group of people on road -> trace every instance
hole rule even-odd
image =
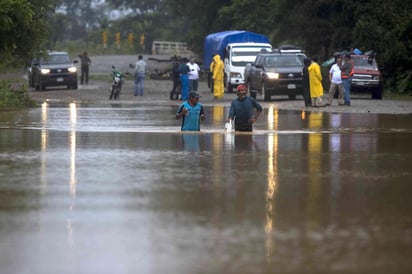
[[[143,60],[143,56],[139,55],[134,67],[134,79],[135,83],[134,88],[134,95],[137,96],[143,96],[144,94],[144,82],[146,73],[146,69],[147,63]],[[81,84],[88,84],[89,76],[89,68],[91,63],[91,59],[89,57],[87,52],[86,51],[78,55],[79,59],[80,57],[81,71]]]
[[[321,69],[318,63],[318,57],[316,56],[311,59],[306,57],[303,62],[304,64],[303,71],[304,93],[304,98],[305,106],[322,107],[331,105],[336,92],[338,90],[338,105],[343,105],[350,106],[350,91],[353,72],[353,64],[350,54],[345,54],[342,61],[342,56],[336,56],[336,61],[329,70],[329,77],[330,83],[329,92],[327,100],[327,103],[323,104],[322,99],[324,94],[323,90]]]
[[[172,72],[171,76],[173,83],[172,89],[169,94],[170,100],[178,100],[180,94],[180,100],[187,100],[188,98],[189,92],[198,92],[199,83],[200,67],[195,61],[195,57],[186,58],[176,57],[172,65]]]
[[[353,65],[350,54],[344,54],[343,61],[341,56],[336,56],[336,61],[331,67],[329,72],[330,87],[326,105],[322,103],[323,93],[322,76],[320,66],[318,63],[318,57],[308,58],[304,59],[303,77],[304,85],[304,98],[305,106],[311,106],[318,107],[331,105],[336,91],[338,91],[338,104],[350,106],[350,92],[351,78],[353,74]],[[172,74],[173,86],[170,92],[170,99],[178,99],[180,93],[180,100],[186,101],[179,106],[176,115],[176,119],[182,119],[181,131],[200,131],[200,122],[206,119],[202,105],[199,101],[200,96],[198,93],[200,68],[192,56],[190,59],[177,57],[173,65]],[[262,112],[262,107],[256,100],[251,97],[247,96],[247,89],[246,85],[239,85],[237,88],[237,98],[232,100],[229,111],[227,120],[228,124],[234,122],[235,131],[242,131],[251,132],[254,124]],[[213,80],[213,95],[216,100],[224,97],[224,65],[219,55],[215,55],[210,66],[210,70]],[[135,82],[134,93],[135,96],[144,96],[144,83],[146,72],[146,63],[140,54],[134,68],[134,78]],[[88,67],[91,62],[86,52],[78,56],[81,58],[82,70],[81,82],[88,83]]]

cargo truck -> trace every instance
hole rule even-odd
[[[214,55],[219,54],[224,63],[224,79],[226,90],[226,92],[232,92],[234,88],[241,84],[244,84],[244,71],[247,63],[253,63],[258,53],[273,51],[268,37],[264,35],[242,30],[230,30],[232,31],[227,31],[209,34],[205,37],[204,44],[204,51],[203,66],[205,71],[208,72],[209,87],[213,88],[209,70]]]

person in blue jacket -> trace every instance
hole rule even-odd
[[[189,87],[189,81],[188,74],[190,70],[189,66],[187,65],[188,61],[189,60],[185,57],[184,57],[179,67],[180,78],[181,86],[181,100],[186,100],[188,99]]]
[[[199,101],[200,95],[195,92],[190,92],[186,101],[180,105],[176,114],[176,119],[182,118],[182,122],[181,129],[183,131],[200,131],[200,121],[206,119],[202,105]]]
[[[234,120],[235,131],[240,131],[251,132],[253,129],[253,125],[257,120],[262,111],[261,105],[254,99],[248,96],[247,95],[247,87],[244,85],[239,85],[237,88],[237,94],[238,98],[233,100],[230,107],[228,120],[226,121],[231,123]]]

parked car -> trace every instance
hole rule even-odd
[[[73,65],[78,62],[77,60],[73,61],[68,54],[69,53],[63,52],[49,51],[42,56],[33,59],[28,69],[28,76],[29,86],[33,87],[37,90],[44,90],[50,86],[66,86],[70,89],[78,89],[77,68]]]
[[[382,99],[383,95],[383,86],[381,74],[379,70],[379,67],[373,55],[351,55],[351,58],[354,64],[354,74],[352,80],[351,91],[358,92],[370,92],[372,96],[372,99]]]
[[[247,65],[245,69],[245,82],[247,85],[251,97],[256,98],[256,94],[260,93],[265,101],[271,100],[271,96],[278,95],[287,95],[292,100],[296,98],[296,95],[303,95],[303,74],[302,76],[304,54],[300,52],[287,52],[277,51],[279,52],[264,53],[258,54],[254,63]]]

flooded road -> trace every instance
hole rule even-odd
[[[224,106],[205,106],[207,120],[202,124],[200,133],[180,133],[180,121],[175,120],[175,106],[117,106],[93,108],[74,104],[58,107],[43,104],[42,108],[15,113],[0,114],[0,263],[1,273],[167,273],[171,274],[196,273],[410,273],[412,250],[412,121],[410,115],[357,114],[277,110],[270,106],[264,109],[253,134],[224,134],[223,125],[228,109]]]

